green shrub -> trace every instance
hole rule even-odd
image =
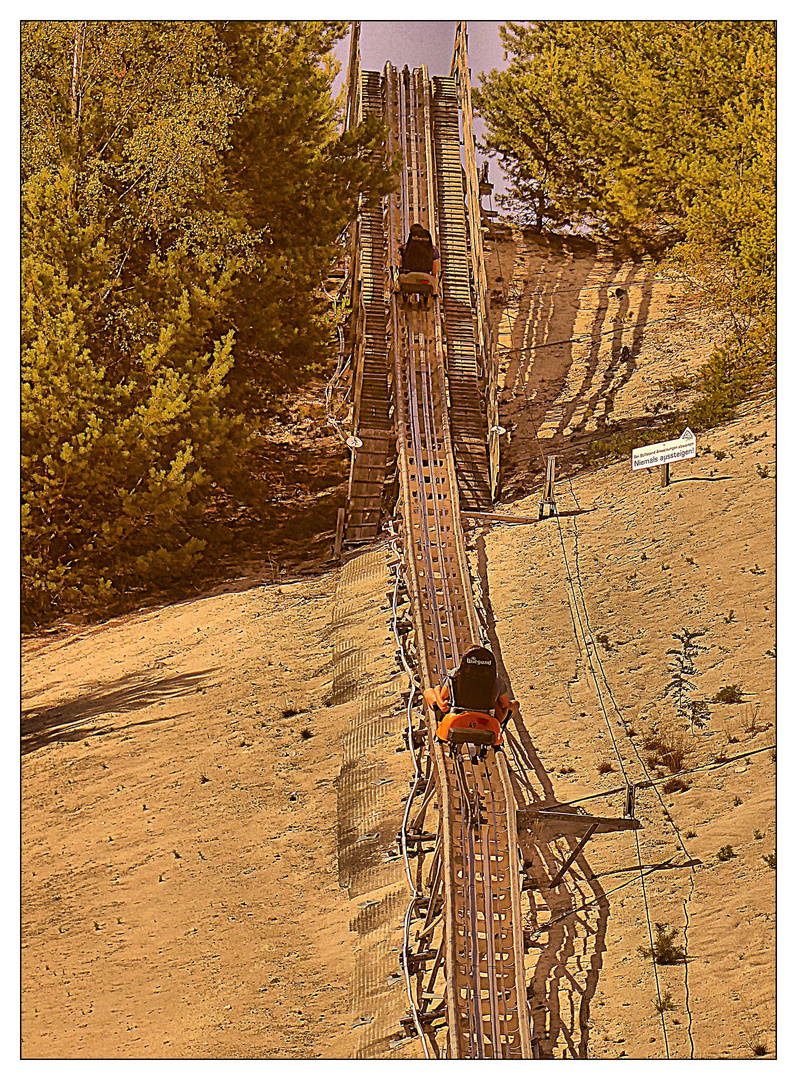
[[[656,931],[653,941],[653,948],[638,947],[639,954],[647,958],[653,958],[654,962],[659,965],[677,964],[686,960],[686,954],[683,949],[674,943],[675,939],[679,932],[677,929],[670,930],[667,923],[655,923]]]
[[[743,703],[743,691],[740,685],[736,684],[731,684],[723,687],[716,693],[713,699],[714,703],[731,704]]]

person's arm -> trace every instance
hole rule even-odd
[[[437,720],[439,722],[448,710],[448,704],[449,698],[448,689],[445,685],[442,687],[436,687],[423,690],[422,695],[425,702],[433,711]]]
[[[496,717],[502,725],[519,709],[519,702],[516,700],[510,700],[507,694],[502,692],[498,696],[496,702],[495,711]]]

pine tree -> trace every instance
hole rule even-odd
[[[475,100],[487,124],[486,148],[500,156],[510,174],[515,205],[521,207],[525,223],[539,229],[588,231],[630,245],[632,250],[662,256],[691,279],[699,296],[725,316],[732,330],[707,376],[750,384],[774,358],[775,238],[775,36],[772,22],[688,21],[507,23],[501,30],[510,65],[487,75]]]
[[[341,136],[336,128],[329,49],[343,30],[342,24],[42,22],[22,24],[22,381],[23,601],[27,619],[40,620],[76,608],[103,609],[189,574],[217,536],[212,510],[225,493],[247,491],[248,448],[285,391],[322,366],[329,354],[330,320],[317,288],[361,192],[385,190],[392,180],[380,160],[365,156],[381,139],[373,126]]]

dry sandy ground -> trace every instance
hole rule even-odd
[[[613,421],[622,427],[690,396],[670,383],[710,352],[710,329],[687,298],[644,268],[614,263],[593,251],[529,242],[501,245],[502,308],[502,417],[513,435],[504,456],[511,509],[536,516],[544,454],[560,453],[559,519],[470,534],[475,566],[480,557],[505,671],[524,707],[520,733],[533,755],[532,784],[564,801],[656,775],[644,738],[653,726],[674,729],[676,714],[666,692],[679,630],[704,630],[689,697],[710,703],[708,727],[683,734],[687,769],[744,753],[749,756],[689,777],[686,791],[637,793],[639,852],[632,833],[594,837],[555,897],[540,875],[527,913],[535,1027],[545,1057],[751,1057],[755,1046],[774,1052],[774,871],[762,857],[775,853],[773,757],[751,751],[774,744],[774,404],[765,398],[698,442],[699,458],[674,467],[671,487],[625,463],[577,471],[579,453]],[[373,677],[372,701],[386,701],[386,724],[376,728],[373,705],[358,714],[363,672],[338,693],[348,649],[334,655],[333,608],[340,572],[275,583],[269,577],[236,581],[217,594],[128,616],[91,628],[67,626],[23,640],[22,842],[22,1052],[25,1057],[338,1057],[413,1054],[412,1043],[396,1048],[402,982],[396,968],[402,889],[392,846],[408,755],[397,752],[396,685],[383,580],[377,575],[348,613],[347,639],[367,641],[356,663]],[[637,950],[649,944],[645,899],[651,923],[668,923],[688,962],[655,968]],[[733,683],[742,687],[742,704],[713,704],[715,692]],[[595,814],[621,813],[620,795],[585,804]],[[348,809],[336,785],[342,776],[360,803]],[[657,1013],[655,976],[675,1008]],[[539,930],[553,917],[562,933]],[[649,868],[643,897],[638,866]]]
[[[776,852],[774,752],[752,753],[775,744],[774,443],[774,411],[771,399],[741,412],[737,421],[698,441],[699,458],[673,467],[674,483],[662,490],[657,471],[632,473],[627,463],[591,472],[560,486],[559,517],[531,526],[501,526],[485,536],[491,600],[503,661],[545,775],[557,800],[566,801],[670,772],[651,766],[645,736],[655,724],[684,745],[683,769],[735,761],[687,776],[687,791],[637,793],[640,852],[631,833],[593,837],[568,896],[556,897],[561,911],[616,888],[604,913],[590,907],[598,925],[569,920],[570,939],[552,950],[552,971],[536,988],[549,1002],[560,997],[562,1009],[543,1048],[558,1056],[579,1039],[580,1025],[566,1010],[589,1003],[589,1054],[593,1057],[664,1057],[663,1016],[670,1057],[750,1057],[755,1046],[775,1050],[775,872],[764,858]],[[666,693],[682,628],[704,631],[688,698],[709,703],[708,724],[692,733]],[[646,901],[651,925],[667,923],[688,962],[655,967],[637,951],[649,946]],[[583,805],[592,814],[622,815],[623,793]],[[718,690],[736,683],[742,691],[740,704],[714,703]],[[538,498],[513,503],[512,512],[536,513]],[[650,873],[643,894],[638,869],[668,862],[673,864]],[[673,1009],[657,1013],[657,976],[662,1000],[669,991]],[[601,972],[594,987],[586,975],[593,965]]]
[[[345,706],[323,707],[332,685],[330,619],[331,576],[276,586],[241,582],[227,593],[25,643],[22,784],[23,827],[22,900],[23,1054],[27,1057],[307,1057],[346,1054],[352,950],[351,917],[357,910],[338,886],[335,789]]]

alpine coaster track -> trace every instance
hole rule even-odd
[[[343,542],[348,546],[373,539],[380,525],[384,483],[395,438],[403,576],[413,612],[415,673],[420,686],[439,685],[470,644],[484,639],[476,610],[460,520],[460,510],[485,508],[495,488],[496,455],[487,454],[485,372],[489,351],[481,279],[480,209],[472,196],[475,161],[471,145],[462,169],[457,105],[465,89],[469,111],[469,83],[460,77],[430,78],[425,67],[400,71],[388,62],[382,74],[360,71],[357,29],[355,25],[349,74],[348,123],[355,124],[365,111],[381,111],[388,131],[388,152],[402,161],[399,189],[379,206],[362,206],[355,233],[357,289],[356,424],[361,446],[353,455]],[[426,1056],[484,1059],[532,1057],[525,983],[521,910],[521,868],[516,829],[516,805],[505,755],[499,748],[471,758],[467,746],[448,746],[435,738],[434,718],[412,731],[412,697],[409,704],[411,750],[416,753],[416,777],[400,836],[413,894],[405,925],[404,964],[411,1005],[407,1031],[420,1036]],[[414,221],[425,225],[440,250],[444,272],[438,297],[428,311],[404,309],[393,292],[393,269],[399,264],[399,246]],[[454,59],[459,71],[468,70],[465,31],[460,23]],[[418,859],[414,881],[406,857],[412,847]],[[437,810],[436,828],[423,824]]]

